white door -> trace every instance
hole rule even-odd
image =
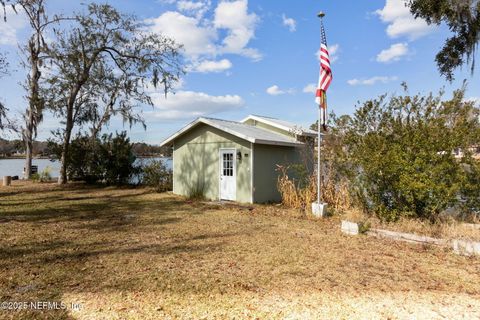
[[[220,199],[227,200],[236,200],[236,168],[235,153],[235,149],[220,149]]]

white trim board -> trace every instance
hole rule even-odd
[[[280,141],[260,139],[253,137],[251,137],[221,125],[207,118],[201,117],[190,123],[186,126],[162,142],[159,146],[163,146],[172,142],[178,137],[192,128],[199,124],[203,123],[220,130],[240,138],[252,143],[266,144],[269,145],[292,146],[296,146],[303,145],[303,143],[294,140],[290,141]],[[282,135],[278,134],[279,138]]]

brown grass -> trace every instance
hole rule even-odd
[[[311,175],[308,177],[308,181],[305,187],[300,187],[298,183],[295,180],[288,176],[288,166],[278,166],[279,176],[277,186],[282,198],[282,202],[286,207],[304,210],[310,213],[311,211],[311,203],[316,201],[317,197],[317,175]],[[348,184],[345,180],[337,184],[332,177],[333,172],[331,170],[322,178],[321,185],[321,193],[322,201],[328,203],[331,209],[340,210],[348,210],[353,206],[348,188]]]
[[[480,260],[453,255],[449,250],[411,245],[366,237],[348,237],[340,234],[338,218],[315,220],[296,216],[278,206],[244,206],[188,201],[170,194],[157,194],[145,189],[111,188],[92,188],[75,184],[62,189],[54,184],[20,185],[16,183],[12,188],[0,188],[0,301],[57,301],[82,303],[82,310],[20,311],[0,310],[0,319],[202,319],[370,319],[451,318],[478,319],[480,315]]]

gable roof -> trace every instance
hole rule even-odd
[[[239,122],[204,117],[200,117],[195,120],[162,142],[160,146],[166,145],[174,141],[178,137],[185,133],[194,127],[202,123],[228,133],[252,143],[272,145],[292,146],[296,146],[304,144],[291,137],[276,133],[250,125]]]
[[[310,129],[306,129],[294,124],[287,121],[282,120],[270,117],[255,115],[250,115],[241,121],[241,123],[245,123],[249,120],[253,120],[264,123],[266,124],[285,131],[294,133],[295,135],[313,136],[317,137],[318,133]]]

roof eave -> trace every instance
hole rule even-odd
[[[202,118],[198,118],[169,137],[160,143],[160,147],[165,146],[171,144],[175,139],[195,126],[200,123],[203,123],[220,130],[245,140],[254,143],[256,138],[246,136],[223,126],[217,124],[205,118],[200,117]]]
[[[305,145],[303,143],[299,142],[290,142],[284,141],[286,142],[279,141],[265,140],[259,139],[255,139],[254,144],[276,145],[281,146],[291,146],[293,147]]]
[[[257,121],[270,125],[277,128],[288,132],[292,132],[292,129],[286,126],[281,125],[277,123],[270,121],[267,119],[253,115],[250,115],[240,121],[241,123],[245,123],[247,121],[251,119]],[[306,132],[302,130],[300,134],[293,132],[295,135],[306,136],[317,136],[317,134],[312,132],[313,133]]]
[[[176,138],[196,125],[200,122],[202,118],[197,118],[197,119],[193,121],[189,124],[178,131],[163,141],[162,141],[160,145],[161,147],[169,144],[173,142]]]

